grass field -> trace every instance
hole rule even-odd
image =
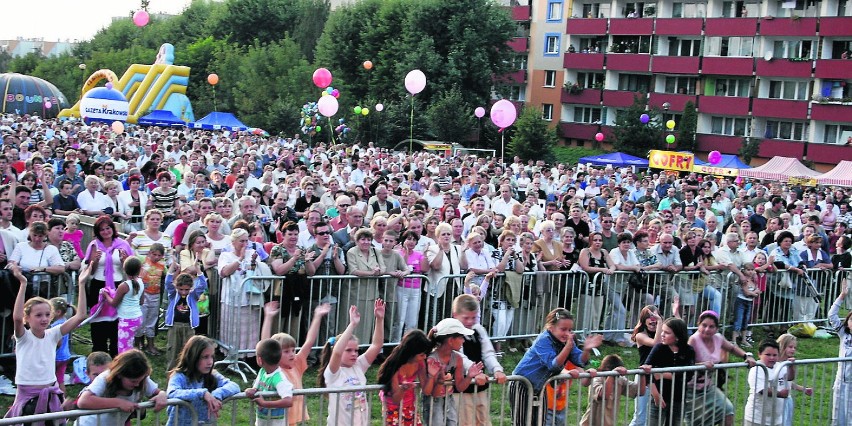
[[[796,408],[796,425],[824,425],[830,423],[833,378],[837,365],[829,363],[799,369],[797,383],[814,388],[814,394],[811,398],[799,393],[795,394]],[[748,392],[746,377],[747,370],[743,368],[728,371],[727,397],[734,403],[736,414],[735,424],[742,424],[742,416]],[[836,357],[838,352],[838,338],[825,339],[799,339],[799,359]],[[492,421],[496,424],[510,424],[510,407],[505,386],[494,385],[491,392],[492,408]],[[223,407],[219,424],[249,425],[251,406],[245,399]],[[574,383],[570,390],[567,424],[578,424],[586,406],[587,389]],[[628,368],[637,368],[639,355],[635,349],[615,346],[602,346],[601,356],[613,353],[620,355]],[[150,357],[154,371],[153,378],[164,390],[167,384],[165,367],[167,363],[165,356]],[[317,423],[317,418],[326,411],[327,401],[312,396],[308,401],[308,411],[314,415],[311,424],[325,424],[325,419]],[[523,355],[522,351],[504,353],[500,362],[509,374]],[[374,393],[371,398],[373,425],[382,425],[380,403]],[[622,403],[618,424],[627,424],[632,414],[633,402]],[[304,377],[304,387],[310,388],[316,385],[317,371],[315,367],[308,370]],[[77,354],[88,353],[89,348],[74,342],[72,352]],[[225,373],[243,389],[250,386],[233,373]],[[12,402],[13,398],[9,396],[0,396],[0,404],[4,411]],[[367,372],[369,383],[375,383],[378,367],[374,366]],[[157,416],[150,415],[141,424],[157,424]],[[69,386],[68,393],[75,396],[79,391],[81,386]],[[165,347],[165,334],[161,332],[158,343],[160,348]],[[762,331],[757,329],[755,339],[762,337]],[[88,330],[82,329],[80,335],[86,337]],[[165,414],[158,418],[164,425]]]

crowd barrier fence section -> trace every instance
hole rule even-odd
[[[75,420],[85,416],[101,414],[117,413],[122,411],[117,409],[85,410],[76,410],[64,411],[0,419],[0,426],[8,426],[60,420]],[[149,401],[139,404],[139,408],[129,420],[129,424],[138,425],[142,425],[144,420],[144,425],[165,425],[167,417],[166,408],[158,412],[153,412],[154,403]],[[167,405],[181,408],[176,416],[179,416],[183,412],[188,412],[191,417],[191,424],[195,425],[212,424],[199,422],[197,413],[194,408],[189,402],[178,399],[168,399]],[[116,426],[116,425],[105,422],[97,422],[98,426]],[[176,421],[181,418],[176,417]]]

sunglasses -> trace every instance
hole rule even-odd
[[[328,231],[320,231],[322,232],[317,232],[316,235],[329,235],[332,233]]]

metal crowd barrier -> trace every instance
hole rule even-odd
[[[72,410],[0,419],[0,426],[8,426],[58,420],[75,420],[85,416],[114,413],[122,412],[115,407],[114,409],[87,410]],[[139,408],[146,410],[144,421],[145,425],[165,425],[167,417],[166,408],[158,412],[153,412],[154,402],[147,401],[139,404]],[[199,423],[198,414],[189,402],[178,399],[170,399],[166,402],[168,406],[178,406],[187,410],[191,416],[191,424],[195,425],[207,423]],[[143,415],[141,410],[137,410],[129,420],[130,424],[143,425]],[[115,425],[98,422],[98,426],[117,426]],[[179,413],[183,410],[176,410]],[[176,420],[179,419],[177,413]]]

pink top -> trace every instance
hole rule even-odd
[[[416,401],[416,389],[413,387],[404,391],[400,404],[397,404],[390,395],[388,395],[383,389],[380,393],[380,397],[385,403],[389,410],[397,409],[401,406],[410,409],[414,409]],[[400,383],[414,383],[417,379],[417,374],[410,376],[404,376],[399,370],[396,374]]]
[[[77,254],[81,258],[85,257],[81,247],[81,241],[83,237],[83,232],[79,228],[75,231],[70,233],[66,231],[63,236],[63,240],[71,242]]]
[[[412,251],[410,255],[404,260],[411,270],[411,274],[423,274],[424,271],[421,268],[421,262],[424,256],[423,254],[417,251]],[[405,278],[401,280],[399,285],[405,288],[421,288],[421,278]],[[400,251],[401,255],[405,256],[404,251]]]
[[[714,347],[712,351],[706,346],[697,331],[693,336],[696,338],[692,340],[691,345],[695,352],[695,363],[711,362],[716,365],[722,361],[722,346],[725,341],[725,337],[717,333],[712,338]],[[711,384],[713,380],[713,376],[709,376],[705,374],[696,374],[695,379],[695,388],[700,389]]]

